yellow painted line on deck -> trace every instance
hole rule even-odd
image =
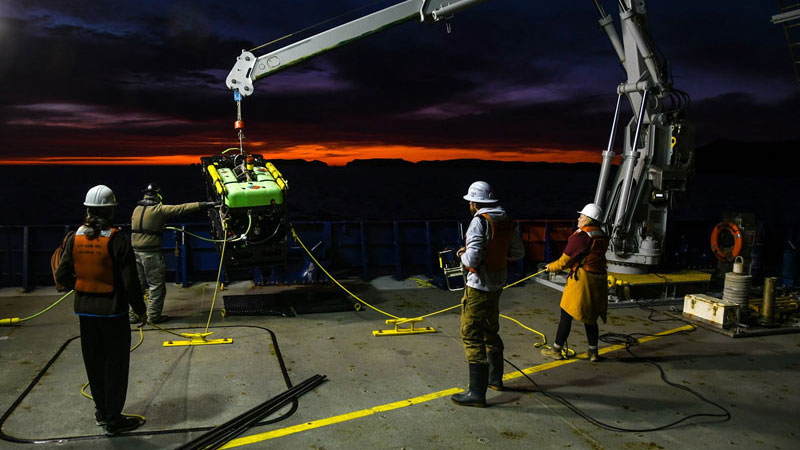
[[[440,391],[410,399],[353,412],[331,417],[281,429],[236,439],[223,446],[222,449],[237,447],[300,432],[368,416],[376,413],[405,407],[461,392],[464,389],[456,388]]]
[[[222,449],[238,447],[301,432],[365,417],[377,413],[406,407],[462,392],[462,388],[452,388],[413,398],[331,417],[271,431],[235,439],[227,443]],[[539,372],[579,361],[578,357],[571,359],[556,361],[524,369],[523,373],[530,374]],[[691,330],[693,325],[686,325],[681,327],[638,339],[639,343],[647,342],[678,332]],[[603,354],[626,348],[624,343],[599,349],[599,354]],[[510,380],[523,376],[516,371],[503,376],[503,380]]]
[[[584,353],[569,359],[555,361],[523,369],[524,374],[530,374],[547,370],[564,365],[573,363],[580,360],[577,356],[587,357],[586,353]],[[692,325],[685,325],[680,327],[658,333],[652,336],[648,336],[638,339],[638,343],[643,343],[657,339],[677,332],[688,331],[695,327]],[[598,353],[601,355],[625,348],[625,344],[618,344],[599,349]],[[503,376],[503,380],[510,380],[524,376],[518,371],[514,371]]]

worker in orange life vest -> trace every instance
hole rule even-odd
[[[564,252],[559,259],[547,265],[547,271],[558,272],[566,268],[571,269],[561,300],[561,316],[554,344],[551,349],[542,350],[543,355],[557,359],[563,359],[562,351],[570,331],[573,318],[584,323],[589,345],[588,354],[591,363],[598,360],[598,342],[599,328],[596,319],[601,318],[606,322],[608,303],[608,291],[605,253],[608,247],[609,239],[601,228],[603,211],[597,204],[589,203],[579,212],[578,229],[569,238]]]
[[[147,317],[130,240],[121,229],[112,226],[114,207],[117,203],[113,191],[103,184],[88,190],[84,204],[87,208],[87,221],[67,240],[64,253],[56,272],[57,281],[68,288],[75,290],[74,311],[79,316],[82,353],[91,391],[96,408],[95,418],[98,426],[102,426],[107,434],[116,434],[135,429],[143,424],[144,420],[122,414],[127,391],[131,337],[128,321],[129,306],[137,313],[142,327],[146,323]]]
[[[524,257],[524,248],[511,220],[495,198],[489,183],[478,181],[472,184],[463,198],[469,202],[470,213],[473,217],[466,232],[465,246],[456,252],[468,272],[464,295],[462,299],[461,334],[469,367],[469,388],[466,393],[452,395],[451,400],[458,405],[482,407],[486,405],[485,397],[487,387],[502,391],[503,361],[503,342],[499,335],[499,300],[507,278],[507,262]]]

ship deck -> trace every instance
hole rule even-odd
[[[218,297],[210,329],[213,338],[233,338],[233,344],[163,347],[163,342],[177,339],[148,326],[141,345],[132,354],[126,412],[147,416],[147,425],[130,435],[109,438],[94,424],[93,403],[80,394],[85,381],[77,322],[69,299],[36,319],[0,329],[1,410],[5,412],[2,432],[8,439],[48,441],[40,444],[0,441],[0,448],[148,449],[176,448],[201,434],[179,430],[219,425],[286,390],[277,356],[281,355],[294,385],[316,374],[327,375],[327,381],[300,397],[296,411],[287,406],[278,413],[286,418],[267,425],[255,426],[228,444],[229,448],[351,449],[576,448],[576,449],[797,448],[798,432],[795,415],[799,405],[800,334],[735,339],[702,328],[690,333],[651,336],[630,350],[640,357],[649,358],[662,366],[668,379],[690,388],[730,412],[730,417],[692,417],[680,425],[660,431],[612,432],[586,421],[551,395],[562,396],[583,412],[615,428],[653,429],[693,414],[721,414],[723,411],[686,391],[665,384],[655,366],[638,361],[620,344],[600,343],[604,361],[590,364],[581,353],[587,349],[583,327],[574,323],[570,343],[578,352],[577,358],[555,362],[540,355],[540,337],[510,320],[500,319],[506,358],[526,372],[539,386],[534,385],[506,363],[506,385],[510,390],[487,393],[488,408],[456,407],[448,396],[468,385],[467,367],[459,336],[458,308],[426,319],[418,326],[431,326],[438,332],[410,336],[373,337],[373,330],[392,328],[383,322],[388,318],[368,308],[296,315],[295,317],[219,315],[225,303]],[[413,280],[378,279],[371,283],[349,280],[344,283],[357,295],[382,310],[401,317],[414,317],[458,304],[460,294],[418,285]],[[558,318],[560,293],[534,282],[505,290],[501,301],[501,313],[553,338]],[[163,326],[183,333],[203,331],[213,296],[213,283],[197,283],[187,288],[169,284],[164,314],[177,317]],[[610,309],[609,323],[600,325],[601,333],[644,333],[650,336],[684,326],[641,308]],[[49,287],[25,294],[11,287],[0,292],[3,317],[25,317],[43,309],[61,296]],[[238,282],[226,288],[224,295],[284,293],[285,297],[313,301],[316,294],[335,289],[321,286],[260,287]],[[139,341],[139,331],[132,331],[132,343]],[[277,349],[268,330],[276,334]]]

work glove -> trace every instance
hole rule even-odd
[[[140,319],[140,323],[137,326],[137,328],[141,328],[145,326],[147,323],[147,321],[148,317],[146,312],[142,312],[144,313],[138,314],[138,318]]]
[[[465,253],[466,249],[465,247],[462,247],[456,251],[456,256],[460,258],[460,257]]]
[[[222,202],[201,202],[201,206],[204,208],[212,208],[219,207],[221,203]]]

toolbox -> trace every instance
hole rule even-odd
[[[687,294],[684,299],[683,316],[706,323],[719,328],[728,328],[739,321],[740,313],[740,306],[739,304],[703,294]]]

